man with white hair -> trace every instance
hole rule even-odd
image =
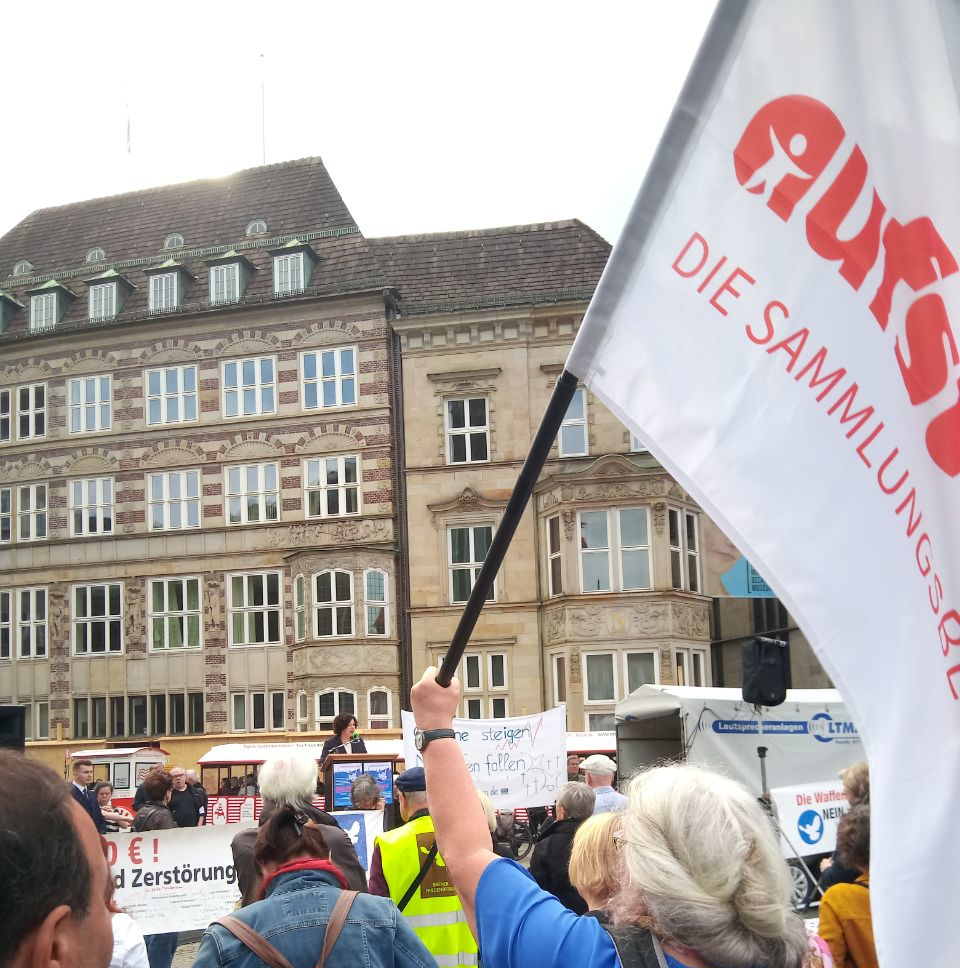
[[[584,775],[586,784],[594,790],[596,797],[593,813],[598,814],[608,812],[619,812],[625,810],[628,802],[627,798],[614,789],[613,782],[616,771],[616,762],[607,756],[602,754],[592,754],[581,765]]]
[[[306,753],[285,752],[282,748],[263,763],[258,774],[263,805],[260,817],[260,825],[264,824],[279,807],[289,805],[307,817],[318,827],[330,852],[330,860],[343,874],[350,890],[367,892],[366,877],[351,839],[331,815],[315,807],[312,802],[316,790],[317,766],[315,759]],[[231,843],[237,876],[244,906],[259,899],[261,879],[254,862],[254,851],[258,830],[253,827],[239,831]]]

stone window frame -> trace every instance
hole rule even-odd
[[[227,629],[228,647],[241,649],[256,648],[270,648],[284,645],[284,598],[285,594],[283,572],[278,569],[257,569],[259,570],[230,572],[224,577],[227,593]],[[266,613],[275,613],[277,633],[273,639],[268,636],[261,641],[246,641],[249,628],[247,621],[248,616],[255,614],[257,610]],[[254,578],[263,579],[263,605],[246,604],[250,589],[248,585],[249,580]],[[233,591],[234,579],[242,579],[244,588],[245,604],[236,606],[233,600]],[[234,627],[236,618],[241,615],[244,617],[244,641],[239,642],[235,641]],[[277,578],[277,599],[275,603],[266,601],[271,577]],[[269,628],[265,622],[264,629]]]
[[[357,626],[355,610],[356,600],[356,591],[353,571],[345,568],[331,567],[319,571],[311,576],[311,584],[313,603],[313,621],[312,626],[313,636],[317,641],[333,639],[357,638]],[[320,600],[319,580],[325,575],[330,575],[330,588],[331,596],[329,600]],[[346,575],[349,582],[349,598],[338,598],[337,575]],[[331,632],[323,635],[320,630],[320,615],[329,611]],[[344,611],[349,615],[350,625],[349,630],[344,632],[340,631],[340,611]]]
[[[696,594],[702,594],[701,573],[701,548],[699,515],[689,509],[673,505],[667,505],[667,541],[670,559],[671,587],[677,591],[686,591]],[[692,551],[689,546],[690,526],[692,522],[695,547]],[[693,563],[693,580],[691,580],[691,558]],[[677,524],[675,541],[674,520]]]
[[[16,635],[14,641],[18,644],[14,654],[17,660],[48,659],[50,654],[49,629],[48,625],[49,615],[49,593],[46,585],[32,585],[25,587],[17,588],[15,597],[16,605],[15,617]],[[29,618],[24,622],[24,595],[29,603]],[[36,619],[37,603],[42,600],[42,617]],[[27,654],[24,653],[24,634],[26,630],[29,644]],[[37,641],[42,638],[42,644]]]
[[[587,389],[579,384],[574,392],[569,405],[558,430],[556,441],[559,458],[567,458],[590,456]],[[564,449],[564,431],[572,428],[582,428],[583,438],[583,449]],[[578,398],[581,400],[582,417],[569,417],[570,412]]]
[[[709,649],[690,646],[673,646],[671,650],[672,669],[679,685],[694,685],[706,687],[710,685],[709,654]],[[699,677],[701,681],[697,682],[696,667],[698,658],[700,662]]]
[[[202,526],[202,474],[200,468],[187,468],[180,470],[166,470],[150,471],[146,474],[145,488],[148,531],[155,532],[182,530],[199,530]],[[170,523],[170,508],[174,505],[179,505],[182,523],[175,526]],[[170,484],[173,477],[178,478],[181,496],[173,497],[170,493]],[[196,524],[189,524],[189,507],[192,503],[196,506],[197,516]],[[189,495],[189,475],[195,475],[196,487],[196,496]],[[154,482],[157,478],[161,479],[161,496],[154,498]],[[162,523],[156,526],[153,511],[157,506],[161,509]]]
[[[363,581],[364,623],[365,636],[376,638],[382,638],[389,637],[391,624],[389,612],[390,598],[390,577],[386,569],[376,567],[364,568],[362,577]],[[379,599],[370,597],[368,577],[375,574],[383,577],[383,597]],[[371,631],[371,623],[370,619],[371,609],[377,609],[382,611],[383,619],[383,632]]]
[[[304,519],[315,520],[358,516],[362,514],[363,501],[362,454],[358,453],[335,454],[305,457],[302,463],[302,480]],[[323,482],[328,470],[327,462],[336,462],[337,483],[330,485]],[[328,510],[328,497],[331,492],[337,492],[337,505],[343,509],[331,514]],[[314,514],[311,510],[311,498],[314,494],[318,495],[320,514]],[[347,481],[347,461],[354,461],[354,481]],[[316,479],[320,482],[315,486],[311,486],[311,464],[316,464]],[[347,510],[350,491],[354,492],[355,510]]]
[[[70,537],[81,537],[111,535],[115,534],[116,506],[116,482],[112,474],[94,477],[74,478],[67,480],[69,531]],[[80,527],[77,526],[79,516]]]
[[[112,374],[95,374],[67,379],[67,398],[68,434],[76,435],[110,432],[113,428],[113,383]],[[93,382],[94,401],[87,400],[87,387]],[[83,418],[91,413],[91,407],[94,419],[92,428],[85,425],[89,422]]]
[[[564,595],[564,585],[563,581],[565,569],[563,561],[564,553],[563,545],[564,541],[561,525],[561,513],[547,515],[544,521],[544,544],[547,559],[546,566],[546,574],[548,599]],[[556,533],[556,548],[553,547],[553,528],[554,522]],[[554,565],[556,565],[557,577],[557,583],[554,579]],[[559,583],[559,588],[555,587]]]
[[[478,561],[473,556],[469,562],[453,563],[453,531],[465,530],[469,531],[469,542],[472,556],[475,555],[475,542],[474,531],[478,528],[490,527],[490,546],[496,533],[498,522],[482,517],[475,520],[448,522],[446,526],[446,551],[447,589],[450,605],[462,605],[468,601],[480,572],[484,558]],[[454,587],[454,573],[465,571],[471,572],[470,591],[466,598],[457,598]],[[486,602],[497,602],[497,583],[495,579]]]
[[[466,396],[449,396],[444,398],[444,413],[445,463],[450,466],[491,463],[490,401],[486,393]],[[464,423],[462,426],[452,424],[452,404],[463,403]],[[484,420],[483,424],[474,424],[470,422],[474,403],[482,403]],[[462,461],[454,458],[454,441],[462,438],[465,456]],[[482,438],[485,457],[474,456],[477,436]]]
[[[456,673],[461,683],[461,700],[459,714],[464,718],[472,719],[495,718],[508,718],[510,714],[510,684],[512,677],[512,659],[516,645],[516,638],[500,638],[473,641],[461,658]],[[492,660],[495,655],[503,658],[504,685],[492,685]],[[444,660],[446,645],[428,642],[427,646],[433,657],[432,661],[439,667]],[[478,686],[470,686],[469,664],[471,659],[475,659],[480,678]]]
[[[378,684],[366,689],[367,729],[393,728],[394,719],[393,706],[393,690],[387,686]],[[385,714],[373,715],[371,699],[375,693],[384,693],[387,698],[387,710]],[[386,720],[386,726],[375,726],[374,722],[381,722]]]
[[[221,412],[223,419],[232,421],[253,417],[261,417],[278,413],[278,382],[277,359],[273,353],[255,356],[226,359],[221,361]],[[254,381],[248,385],[244,383],[243,367],[247,363],[252,363],[254,367]],[[249,390],[255,394],[253,408],[248,410],[244,397]],[[266,362],[270,363],[271,373],[269,379],[264,379],[263,369]],[[230,394],[235,394],[235,413],[229,413]],[[228,383],[228,369],[234,367],[235,382]],[[271,406],[265,406],[265,395],[268,391],[272,397]]]
[[[581,650],[581,672],[583,687],[583,702],[585,707],[609,706],[613,707],[619,700],[621,691],[618,673],[618,664],[617,660],[620,650],[612,646],[608,648],[593,648]],[[591,699],[589,695],[590,684],[588,676],[588,658],[597,656],[609,656],[612,676],[613,698],[601,698]]]
[[[125,654],[124,615],[124,584],[122,580],[107,581],[79,583],[71,585],[70,591],[71,619],[71,655],[75,657],[94,658]],[[119,649],[110,648],[110,641],[105,641],[105,648],[101,651],[93,651],[89,646],[83,651],[78,650],[78,632],[81,625],[89,628],[100,622],[107,623],[105,633],[108,639],[112,639],[112,629],[116,627],[119,644]],[[93,614],[90,600],[96,588],[104,588],[106,603],[103,615]],[[85,590],[87,600],[86,615],[79,615],[77,605],[77,593]],[[118,589],[118,608],[114,611],[110,603],[113,586]]]
[[[185,364],[173,364],[147,368],[143,374],[144,422],[149,427],[195,423],[199,421],[199,381],[198,366],[195,362]],[[176,372],[176,389],[170,390],[167,386],[167,373]],[[171,400],[177,403],[178,415],[174,420],[168,416]],[[160,408],[159,419],[155,420],[151,418],[151,405],[155,401]],[[186,387],[188,371],[192,371],[193,390]],[[151,389],[152,378],[156,373],[159,384],[158,390]],[[192,402],[193,416],[187,416],[188,405]]]
[[[293,588],[294,596],[294,642],[302,642],[307,639],[306,575],[299,573],[294,578]]]
[[[580,593],[587,595],[593,595],[650,591],[654,589],[653,531],[652,510],[649,504],[631,502],[623,505],[578,507],[576,513],[577,535],[582,528],[582,514],[606,514],[607,545],[603,548],[584,548],[580,542],[577,547],[578,578]],[[638,552],[646,549],[649,580],[648,586],[624,588],[623,554]],[[647,545],[622,545],[621,514],[626,511],[645,511]],[[584,553],[598,555],[603,550],[607,555],[607,574],[609,587],[600,589],[586,589],[584,579]]]
[[[16,387],[17,428],[16,433],[17,440],[40,439],[45,437],[47,424],[46,413],[48,396],[46,383],[42,381],[33,383],[21,384]],[[27,433],[24,432],[24,421],[25,417],[27,421]],[[37,430],[38,416],[40,419],[41,429]],[[37,402],[38,390],[42,391],[39,395],[41,399],[40,403]],[[24,403],[24,394],[25,390],[27,394],[26,407]]]
[[[496,383],[503,370],[498,367],[428,373],[427,378],[433,386],[433,391],[438,400],[436,412],[439,447],[437,453],[441,464],[457,467],[465,464],[492,463],[497,453],[495,428],[496,405]],[[448,460],[447,418],[447,400],[473,398],[486,397],[487,460],[452,463]]]
[[[16,493],[17,541],[23,543],[40,541],[49,539],[49,489],[46,481],[37,483],[19,484],[15,486]],[[25,491],[30,496],[25,505],[24,498]],[[25,522],[29,522],[29,534],[24,527]],[[39,497],[43,495],[42,507],[40,506]]]
[[[14,487],[10,486],[0,487],[0,545],[12,544],[14,530],[13,525],[14,521],[13,498]]]
[[[660,670],[661,658],[661,652],[659,646],[654,645],[646,648],[624,648],[621,653],[622,658],[621,681],[623,687],[621,691],[624,697],[635,691],[630,687],[629,668],[629,655],[650,655],[653,659],[654,678],[652,683],[642,683],[641,685],[651,684],[659,685],[661,680]]]
[[[178,654],[184,652],[194,652],[202,650],[204,638],[203,619],[203,577],[198,575],[180,575],[151,577],[147,582],[146,596],[147,612],[147,637],[148,649],[151,653],[164,654]],[[196,619],[196,644],[191,644],[188,640],[178,646],[168,644],[168,624],[170,619],[179,619],[187,632],[185,639],[189,639],[190,618]],[[181,582],[183,592],[183,607],[179,609],[169,609],[170,582]],[[164,588],[163,595],[165,608],[158,611],[154,611],[154,588],[155,584],[162,584]],[[188,596],[187,582],[197,582],[197,606],[194,610],[188,607]],[[162,622],[164,645],[155,646],[154,621]]]
[[[224,465],[222,472],[224,521],[227,527],[239,527],[277,523],[281,521],[281,481],[279,460],[273,460]],[[255,471],[256,479],[254,488],[250,488],[250,471]],[[254,518],[249,515],[254,506],[257,514]],[[234,520],[234,506],[239,516]],[[271,471],[274,485],[270,486]]]
[[[299,355],[300,396],[302,409],[306,411],[328,411],[359,406],[359,351],[357,343],[304,350]],[[326,354],[331,354],[334,364],[332,375],[325,377],[323,373],[323,359]],[[325,403],[323,390],[326,383],[334,388],[334,403]],[[316,376],[307,377],[307,359],[314,356],[314,369]],[[347,352],[352,355],[352,370],[344,370],[344,356]],[[311,404],[308,401],[310,387],[315,390],[316,402]],[[352,383],[352,400],[346,399],[345,388]]]
[[[346,712],[358,719],[357,713],[358,695],[356,691],[342,687],[330,687],[317,690],[314,694],[314,729],[320,731],[326,728],[332,728],[332,723],[336,716],[342,712]],[[334,698],[334,712],[330,715],[321,715],[321,698],[332,694]],[[341,702],[341,697],[346,695],[352,698],[352,709],[343,709]]]

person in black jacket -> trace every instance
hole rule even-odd
[[[530,866],[530,871],[540,887],[557,897],[567,908],[577,914],[585,914],[588,909],[587,904],[570,882],[568,868],[574,837],[579,827],[593,812],[596,797],[592,787],[574,781],[564,784],[558,792],[555,821],[541,828],[539,841],[535,847]]]
[[[93,782],[94,770],[92,761],[87,759],[79,759],[73,765],[73,781],[71,785],[71,792],[73,797],[90,817],[97,829],[98,833],[103,834],[107,832],[107,827],[97,798],[90,789],[89,784]]]
[[[330,859],[344,875],[350,890],[367,892],[366,876],[350,837],[331,815],[313,806],[312,801],[316,785],[317,761],[307,753],[286,752],[282,750],[272,755],[260,767],[259,777],[263,806],[259,821],[262,827],[281,806],[290,806],[315,823],[330,851]],[[233,839],[231,846],[243,906],[254,902],[259,898],[261,878],[254,862],[254,849],[259,831],[255,828],[249,828],[240,831]]]
[[[321,754],[321,763],[325,760],[328,754],[351,754],[367,752],[363,739],[357,735],[358,722],[355,716],[349,713],[341,713],[333,720],[333,729],[334,735],[325,740]]]

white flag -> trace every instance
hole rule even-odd
[[[960,960],[960,448],[960,8],[956,0],[804,0],[803,4],[721,2],[622,237],[616,247],[566,365],[640,436],[738,545],[796,616],[852,711],[870,760],[872,831],[871,893],[878,950],[883,968],[956,968]]]

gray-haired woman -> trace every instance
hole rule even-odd
[[[733,781],[688,765],[651,770],[630,782],[628,807],[622,815],[622,889],[611,904],[614,924],[609,931],[595,918],[578,917],[541,889],[521,867],[483,847],[485,820],[455,738],[432,739],[422,750],[428,786],[435,777],[429,804],[439,848],[456,886],[487,968],[514,968],[534,964],[541,968],[614,968],[630,964],[663,964],[698,968],[800,968],[809,947],[803,923],[790,909],[790,880],[769,821],[749,792]],[[450,729],[459,699],[459,684],[455,678],[448,689],[435,684],[436,668],[429,668],[412,691],[412,705],[420,730]]]

